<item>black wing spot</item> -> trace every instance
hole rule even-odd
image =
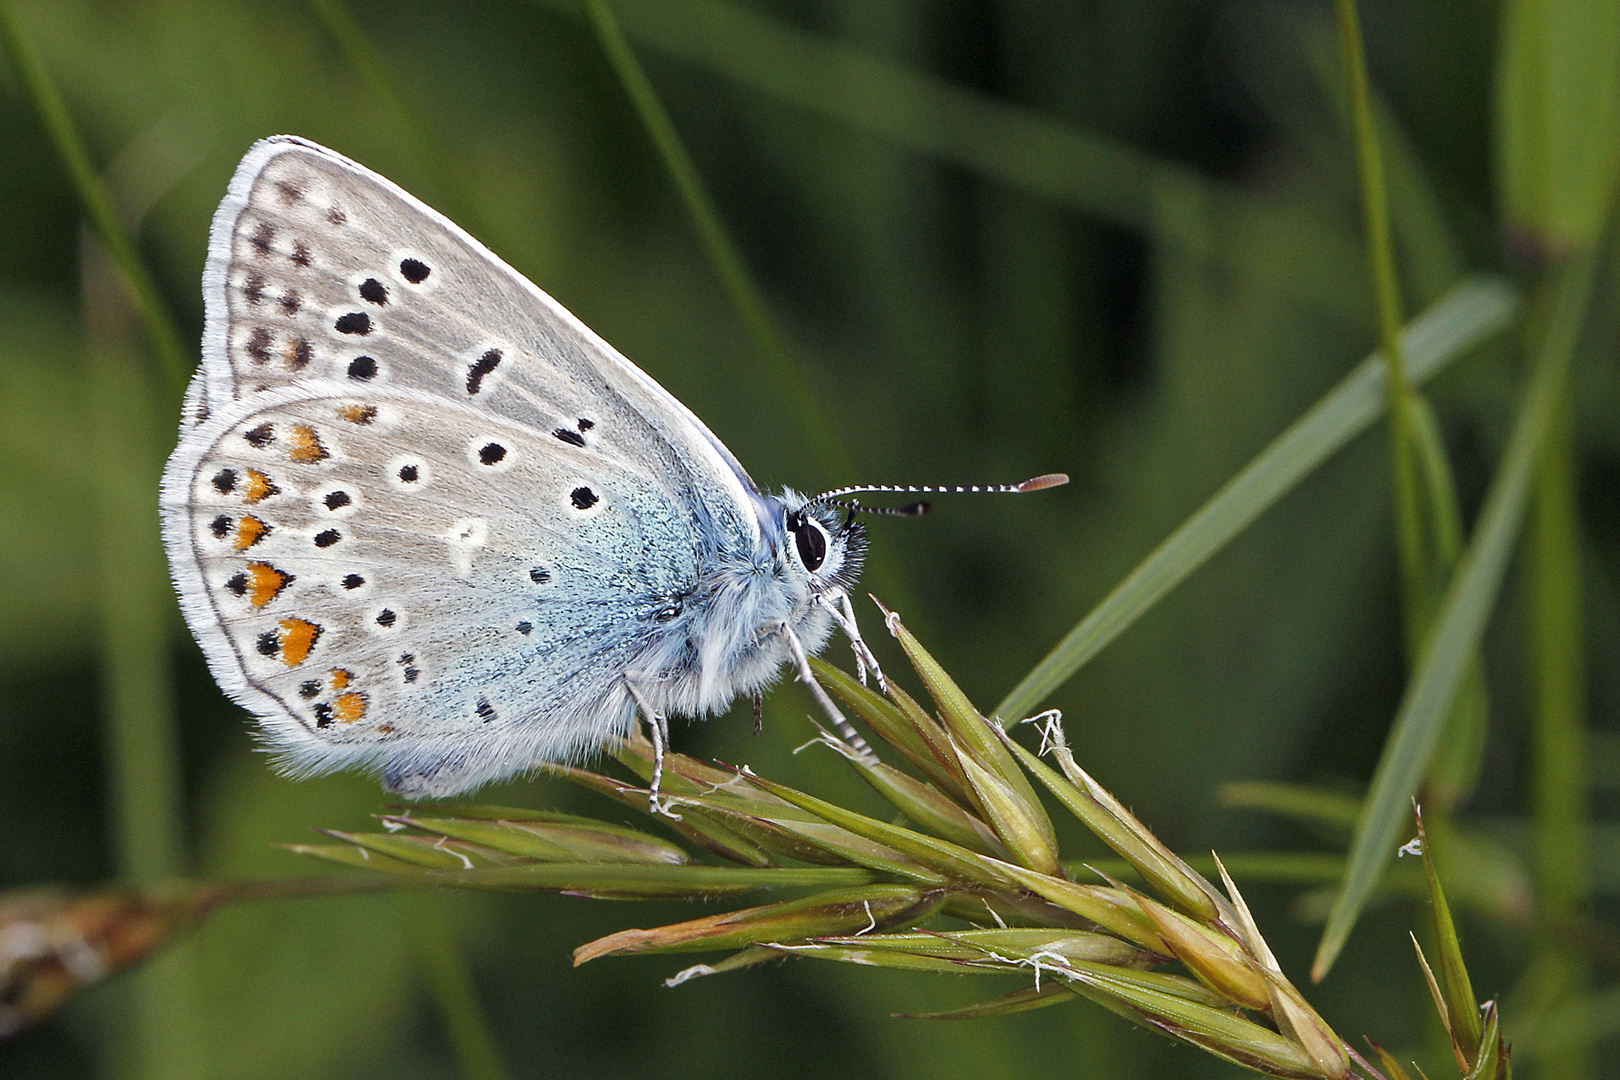
[[[246,573],[238,572],[225,582],[225,588],[238,597],[244,597],[247,590],[248,580]]]
[[[414,483],[418,481],[420,475],[418,466],[413,464],[409,464],[400,467],[398,471],[398,476],[402,483]]]
[[[387,304],[389,299],[387,287],[375,278],[369,278],[359,286],[358,291],[362,299],[375,305],[382,306]]]
[[[292,252],[289,258],[296,265],[303,268],[310,267],[312,260],[310,248],[302,241],[295,241]]]
[[[502,461],[505,457],[507,452],[505,447],[498,443],[492,442],[481,447],[478,453],[479,461],[486,466],[492,466]]]
[[[297,371],[306,368],[313,359],[313,347],[307,339],[298,338],[295,342],[288,360],[289,369]]]
[[[258,653],[265,656],[274,656],[278,654],[281,646],[278,631],[269,631],[259,635],[255,646]]]
[[[527,621],[520,621],[515,628],[517,632],[525,636],[532,632],[533,627],[531,623]]]
[[[596,423],[586,418],[579,418],[577,422],[578,427],[581,432],[587,431],[594,427]]]
[[[317,534],[314,538],[314,542],[317,547],[324,549],[332,546],[339,542],[342,537],[340,532],[335,529],[327,529]]]
[[[265,422],[244,433],[243,438],[251,445],[256,448],[262,449],[274,439],[274,429],[271,423]]]
[[[275,185],[278,190],[282,204],[290,206],[301,200],[305,193],[303,185],[290,181],[277,181]]]
[[[288,290],[279,301],[283,313],[288,316],[295,316],[301,307],[301,295],[295,290]]]
[[[263,327],[255,327],[252,332],[244,349],[254,361],[261,364],[267,362],[270,358],[270,346],[273,340],[270,331]]]
[[[402,653],[399,657],[397,663],[403,667],[402,677],[405,683],[414,683],[421,672],[414,666],[415,658],[414,653]]]
[[[476,704],[476,711],[483,721],[487,723],[496,719],[497,713],[487,697],[480,695]]]
[[[470,365],[466,379],[466,387],[468,395],[475,395],[479,393],[483,379],[497,368],[502,359],[502,352],[498,349],[489,349]]]
[[[573,506],[581,510],[589,509],[599,501],[599,497],[589,486],[581,486],[573,490],[570,497]]]
[[[581,447],[585,446],[585,439],[581,434],[571,429],[563,428],[557,428],[552,433],[556,438],[560,440],[575,446]]]
[[[351,312],[341,315],[335,322],[335,328],[339,333],[364,336],[371,333],[372,329],[370,316],[364,312]]]
[[[402,276],[412,284],[420,284],[430,275],[431,269],[425,263],[413,258],[406,258],[400,262],[399,269]]]
[[[321,690],[321,685],[319,681],[315,680],[308,680],[300,684],[299,691],[300,696],[306,699],[312,699],[318,696]]]
[[[377,362],[371,357],[362,355],[354,358],[348,366],[347,373],[349,378],[358,381],[369,381],[377,375],[378,371]]]
[[[231,527],[231,519],[227,516],[221,515],[214,518],[210,525],[210,530],[216,538],[222,539],[228,535]]]
[[[251,235],[250,242],[258,256],[267,256],[271,250],[276,231],[275,227],[268,222],[260,222],[256,227]]]
[[[343,588],[347,590],[351,590],[359,588],[365,584],[365,580],[361,575],[352,573],[347,575],[343,578],[341,583]]]
[[[221,494],[228,494],[234,490],[238,478],[235,470],[228,468],[223,468],[212,479],[212,486]]]
[[[385,608],[376,615],[375,621],[378,625],[386,628],[394,625],[397,620],[397,614],[391,609]]]
[[[323,503],[329,511],[336,511],[351,504],[352,500],[347,492],[339,490],[331,492],[323,498]]]
[[[326,215],[329,223],[335,226],[346,224],[347,218],[345,212],[339,208],[334,206],[329,208]]]
[[[546,569],[539,567],[534,567],[529,571],[529,575],[532,581],[537,584],[543,584],[547,582],[551,579],[551,575]]]
[[[326,703],[316,703],[313,708],[316,719],[316,726],[319,728],[324,728],[330,725],[332,721],[332,710],[330,705]]]
[[[263,302],[266,284],[265,278],[256,271],[248,275],[244,284],[243,291],[244,296],[250,305],[256,306]]]

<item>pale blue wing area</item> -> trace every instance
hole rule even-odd
[[[467,786],[541,761],[573,758],[627,727],[633,712],[621,680],[643,657],[679,655],[690,626],[682,617],[712,550],[747,554],[748,536],[719,534],[692,514],[683,476],[600,453],[596,431],[617,421],[610,412],[576,441],[560,439],[474,408],[411,391],[352,395],[342,383],[321,382],[264,392],[253,407],[219,411],[191,433],[166,475],[164,498],[168,545],[187,616],[223,686],[262,718],[267,739],[297,771],[323,771],[357,764],[376,768],[403,790]]]

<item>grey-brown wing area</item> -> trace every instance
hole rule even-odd
[[[600,453],[665,480],[681,497],[703,543],[749,547],[755,534],[750,480],[717,439],[680,404],[549,298],[447,220],[374,173],[323,148],[284,138],[263,143],[248,155],[216,222],[204,289],[210,317],[204,361],[208,408],[312,379],[341,380],[356,391],[414,391],[513,421],[566,445],[589,444]]]

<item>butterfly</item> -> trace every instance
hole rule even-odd
[[[808,660],[840,625],[866,661],[848,598],[868,543],[849,496],[863,491],[1036,490],[1067,480],[1058,475],[988,489],[849,487],[814,497],[762,491],[703,421],[552,299],[450,221],[378,174],[312,141],[280,135],[257,142],[243,158],[213,219],[203,283],[206,310],[201,366],[187,389],[178,444],[165,469],[160,498],[164,540],[184,615],[222,689],[257,717],[259,733],[285,772],[301,777],[352,768],[376,772],[389,790],[410,798],[448,796],[552,762],[578,760],[646,719],[661,763],[669,718],[722,712],[738,695],[757,695],[789,664],[814,688]]]

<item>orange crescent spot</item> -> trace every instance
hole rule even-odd
[[[378,409],[374,406],[368,405],[344,405],[337,410],[340,418],[348,422],[359,425],[366,425],[371,423],[376,417]]]
[[[353,673],[345,669],[332,669],[329,674],[330,687],[334,690],[344,690],[353,679]]]
[[[247,481],[243,491],[243,497],[249,504],[255,504],[267,498],[280,493],[280,489],[265,474],[253,469],[246,469]]]
[[[333,716],[342,723],[349,723],[359,719],[365,714],[367,706],[367,699],[365,694],[354,691],[339,695],[333,702]]]
[[[245,516],[238,521],[234,543],[235,549],[239,551],[248,549],[258,542],[270,531],[270,527],[264,522],[252,516]]]
[[[291,431],[288,456],[291,461],[302,464],[316,464],[330,456],[327,450],[323,447],[315,430],[307,425],[295,425]]]
[[[248,580],[247,591],[249,600],[252,606],[261,608],[269,604],[292,581],[292,575],[282,572],[265,562],[249,562],[248,567]]]
[[[308,656],[323,630],[320,626],[299,618],[281,619],[280,659],[289,667],[295,667],[303,662]]]

